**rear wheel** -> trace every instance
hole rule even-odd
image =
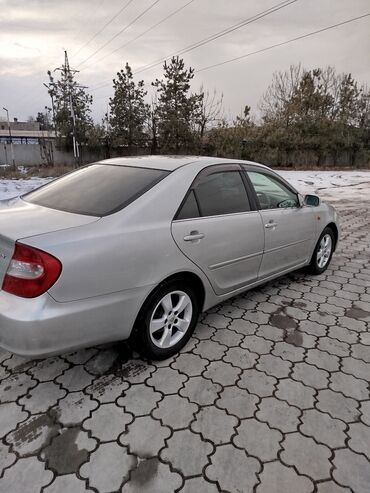
[[[320,274],[326,270],[330,263],[334,249],[335,241],[334,233],[330,227],[325,228],[320,237],[315,248],[309,267],[310,272],[314,274]]]
[[[134,330],[134,340],[136,348],[139,352],[152,359],[164,359],[169,357],[178,352],[187,342],[191,336],[195,328],[199,315],[199,304],[195,290],[188,284],[183,281],[177,280],[163,284],[158,290],[153,293],[145,303],[136,322]]]

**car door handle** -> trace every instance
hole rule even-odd
[[[266,224],[265,223],[265,228],[268,229],[274,228],[278,226],[278,224],[274,222],[270,222]]]
[[[191,231],[189,235],[184,236],[184,241],[195,241],[203,239],[205,235],[202,233],[197,232],[199,231]]]

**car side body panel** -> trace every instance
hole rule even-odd
[[[68,217],[70,213],[56,212],[54,224],[40,224],[35,218],[26,226],[28,216],[24,207],[24,218],[12,228],[13,240],[18,240],[54,255],[61,261],[63,268],[60,277],[47,293],[35,299],[22,299],[0,290],[0,346],[17,353],[32,356],[52,354],[88,345],[128,338],[142,305],[153,290],[167,278],[176,274],[189,273],[196,274],[204,286],[205,297],[203,306],[204,310],[228,298],[310,262],[316,242],[326,225],[337,221],[335,209],[325,204],[313,208],[305,206],[299,209],[298,214],[313,218],[309,226],[302,229],[298,220],[296,234],[306,240],[297,252],[286,228],[280,227],[286,264],[273,268],[272,255],[263,263],[263,253],[266,249],[263,212],[254,211],[205,219],[210,224],[203,223],[208,240],[195,255],[189,250],[198,244],[182,245],[183,237],[204,219],[173,221],[179,207],[194,179],[203,168],[213,164],[240,163],[236,160],[198,159],[190,162],[181,164],[163,180],[121,211],[102,218],[77,216],[78,224]],[[13,247],[7,243],[7,255]],[[294,264],[287,260],[295,255]],[[3,217],[11,209],[0,212]],[[142,162],[147,166],[150,160],[146,159]],[[265,265],[264,271],[260,271],[260,265]],[[274,248],[272,240],[269,247]]]

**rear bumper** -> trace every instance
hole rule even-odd
[[[79,348],[112,341],[127,339],[130,333],[138,312],[151,288],[152,287],[134,289],[88,299],[64,303],[57,302],[47,293],[37,298],[31,299],[20,298],[0,290],[0,346],[9,351],[26,357],[41,357],[61,353]]]

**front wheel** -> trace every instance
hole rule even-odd
[[[137,351],[143,354],[149,358],[158,360],[167,358],[178,352],[187,342],[191,336],[197,323],[199,315],[199,304],[195,290],[188,284],[182,281],[174,281],[166,283],[153,293],[145,303],[137,319],[134,330],[134,340]]]
[[[309,265],[309,269],[312,274],[320,274],[326,270],[331,260],[334,249],[335,240],[334,233],[330,227],[325,228],[320,237],[315,248],[311,261]]]

